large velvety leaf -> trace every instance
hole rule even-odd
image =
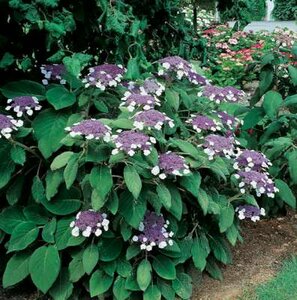
[[[45,293],[49,290],[57,278],[60,271],[60,259],[58,251],[55,246],[42,246],[34,251],[30,259],[29,266],[29,271],[33,282],[39,290]]]
[[[136,170],[133,166],[127,165],[124,169],[124,176],[125,182],[129,191],[131,192],[135,199],[137,199],[141,191],[142,187],[142,183],[139,175]]]
[[[164,279],[169,280],[174,280],[176,277],[176,271],[175,266],[172,261],[172,260],[167,257],[162,255],[159,255],[155,257],[153,261],[153,268],[158,275]]]
[[[115,260],[120,255],[123,245],[122,239],[116,238],[112,239],[107,239],[103,240],[99,250],[100,256],[100,260],[105,262],[109,262]]]
[[[17,225],[18,225],[25,221],[25,217],[23,213],[21,208],[16,206],[12,206],[14,207],[9,207],[3,210],[0,215],[0,229],[9,234],[11,234]]]
[[[178,275],[177,273],[177,278],[173,281],[172,286],[178,296],[182,299],[190,299],[190,298],[192,294],[192,280],[190,276],[184,273],[179,273]]]
[[[57,151],[62,145],[61,140],[66,136],[65,129],[69,115],[63,112],[56,112],[51,109],[40,112],[33,122],[33,127],[35,135],[38,141],[38,145],[39,149],[45,158],[47,158],[51,156],[53,152]]]
[[[206,258],[207,258],[209,253],[210,253],[210,249],[208,240],[205,235],[201,235],[201,236],[194,238],[191,250],[192,257],[195,267],[201,271],[203,271],[206,266],[207,263]]]
[[[161,292],[157,286],[156,285],[152,285],[148,287],[143,296],[143,300],[153,300],[151,299],[157,300],[161,300]]]
[[[263,107],[267,115],[271,118],[275,117],[277,114],[280,107],[282,103],[283,102],[282,97],[278,92],[272,91],[270,91],[265,94],[263,103]]]
[[[13,251],[17,251],[25,249],[29,245],[36,240],[36,239],[38,235],[39,231],[38,227],[36,227],[35,223],[31,222],[23,222],[16,226],[12,233],[11,237],[9,241],[9,245],[8,250],[9,252]]]
[[[286,203],[295,209],[296,207],[296,198],[293,193],[289,186],[283,181],[279,179],[276,179],[275,181],[275,185],[279,190],[278,196]]]
[[[68,270],[64,268],[65,269],[62,269],[56,281],[50,290],[49,293],[53,298],[53,300],[67,300],[71,295],[73,291],[74,286],[73,285],[69,278],[69,274]]]
[[[147,259],[143,259],[140,263],[137,268],[137,282],[141,290],[144,291],[148,288],[149,284],[151,283],[152,277],[151,272],[152,274],[152,267],[150,263]]]
[[[27,80],[22,80],[18,81],[10,82],[4,86],[0,89],[3,95],[8,98],[12,98],[20,96],[34,96],[40,99],[44,99],[45,92],[45,88],[42,84],[35,82]]]
[[[83,255],[83,264],[84,270],[87,274],[91,274],[99,259],[99,253],[97,244],[91,244],[84,250]]]
[[[115,299],[119,300],[123,300],[128,299],[131,293],[132,292],[125,289],[125,284],[126,280],[123,277],[119,276],[118,276],[115,281],[113,287],[113,293],[115,297]]]
[[[110,276],[106,274],[102,271],[100,270],[96,270],[92,275],[90,279],[90,291],[91,297],[94,297],[105,293],[111,286],[113,282],[113,277]]]
[[[72,105],[76,102],[76,98],[74,93],[68,91],[65,87],[59,86],[60,87],[55,87],[48,90],[46,94],[46,97],[49,103],[57,110],[59,110],[68,107]]]
[[[30,253],[26,252],[20,252],[15,254],[15,255],[11,257],[6,266],[3,277],[3,287],[5,288],[9,286],[11,286],[21,281],[29,275],[29,265]]]
[[[264,111],[262,108],[256,107],[252,109],[251,109],[249,113],[245,116],[244,121],[244,123],[242,127],[243,130],[246,130],[251,128],[258,124],[263,118],[264,116]]]

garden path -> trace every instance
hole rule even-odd
[[[245,222],[242,233],[245,242],[233,249],[233,264],[222,269],[224,278],[222,282],[212,279],[208,275],[203,274],[201,284],[201,275],[195,276],[193,281],[194,289],[192,300],[243,300],[245,295],[249,293],[256,286],[271,279],[280,268],[284,260],[292,255],[297,253],[297,215],[293,214],[287,217],[265,220],[255,223]]]
[[[297,23],[294,21],[254,21],[245,27],[244,31],[248,31],[251,30],[256,31],[267,30],[271,32],[277,27],[286,28],[288,28],[292,30],[297,32]],[[236,23],[234,22],[228,22],[231,27]]]

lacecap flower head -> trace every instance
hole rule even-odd
[[[42,108],[37,98],[33,96],[21,96],[10,99],[8,99],[7,102],[6,110],[12,110],[17,113],[17,117],[21,117],[24,113],[30,116],[32,116],[34,111],[38,111]]]
[[[154,167],[151,171],[153,175],[158,175],[161,179],[165,179],[168,175],[171,175],[182,176],[190,173],[189,167],[186,163],[184,157],[183,157],[171,152],[166,152],[168,153],[160,154],[159,157],[158,165]]]
[[[84,136],[87,140],[93,139],[97,140],[102,139],[107,142],[109,142],[111,138],[111,128],[106,125],[105,125],[98,120],[94,119],[90,119],[88,120],[84,120],[78,123],[76,123],[70,127],[66,127],[65,130],[70,132],[70,136],[73,137],[80,136]]]
[[[227,158],[231,158],[234,154],[236,141],[235,140],[232,136],[228,137],[223,137],[225,136],[211,134],[205,137],[205,140],[203,145],[204,151],[209,157],[210,161],[211,160],[217,155],[218,156],[224,156]]]
[[[66,69],[64,65],[62,64],[48,64],[46,65],[42,65],[40,68],[42,75],[43,73],[45,78],[41,81],[44,85],[48,85],[49,81],[50,80],[55,81],[59,81],[61,85],[66,83],[66,80],[61,77],[66,73]]]
[[[70,223],[70,227],[72,228],[71,233],[74,237],[78,237],[81,233],[83,237],[89,237],[92,233],[97,237],[101,235],[103,231],[108,231],[109,227],[109,221],[106,214],[94,211],[95,210],[86,210],[88,211],[83,211],[79,212],[76,216],[76,220],[75,220]]]
[[[267,169],[272,165],[269,159],[262,153],[252,150],[243,150],[238,153],[233,166],[236,170],[244,169],[245,171],[249,171],[251,170],[261,172],[259,171]]]
[[[133,112],[136,108],[140,108],[144,110],[148,110],[153,109],[156,105],[160,107],[160,101],[155,97],[151,95],[142,94],[138,93],[134,93],[126,92],[124,97],[122,99],[123,102],[119,105],[127,107],[128,111]]]
[[[19,126],[20,127],[23,126],[23,121],[21,120],[17,120],[15,119],[11,116],[0,114],[0,138],[3,136],[8,139],[11,137],[11,134],[13,130],[17,131]]]
[[[171,128],[175,127],[172,119],[166,116],[166,114],[153,109],[151,110],[139,112],[134,116],[134,125],[137,129],[142,130],[146,127],[149,131],[153,128],[157,130],[161,130],[162,126],[166,123],[168,123],[169,127]]]
[[[240,191],[243,195],[246,191],[250,189],[256,191],[256,195],[259,197],[262,195],[266,195],[271,198],[275,198],[275,193],[279,191],[275,186],[272,180],[273,179],[270,179],[266,173],[256,172],[258,171],[249,170],[251,171],[240,171],[234,176],[240,181],[239,185]]]
[[[139,242],[141,250],[152,251],[154,246],[162,249],[168,246],[172,246],[174,241],[170,238],[174,235],[172,231],[168,232],[167,229],[168,229],[169,221],[165,221],[162,215],[159,215],[154,212],[147,211],[145,215],[143,222],[140,222],[139,229],[142,233],[138,235],[133,236],[132,240],[135,242]]]
[[[260,220],[260,216],[265,216],[265,209],[263,208],[259,208],[255,206],[249,205],[240,205],[242,206],[238,206],[235,210],[238,214],[238,218],[241,220],[245,219],[249,219],[255,222]]]
[[[206,85],[201,92],[197,93],[200,98],[201,96],[206,97],[210,100],[218,104],[222,102],[237,102],[241,100],[244,96],[246,94],[242,91],[230,86],[225,87],[221,87],[210,85]]]
[[[217,115],[221,121],[221,123],[230,129],[233,129],[237,127],[237,125],[242,124],[244,122],[235,117],[225,112],[221,111],[218,112],[216,112]]]
[[[117,135],[114,135],[113,138],[116,148],[112,151],[112,156],[120,152],[118,151],[123,151],[129,155],[130,156],[134,156],[137,150],[138,150],[142,151],[145,156],[149,155],[151,152],[151,147],[152,143],[156,143],[156,142],[155,138],[151,137],[148,136],[142,133],[131,130],[132,131],[125,131],[121,132]]]
[[[89,68],[89,72],[85,79],[81,82],[85,83],[85,87],[94,86],[98,88],[103,91],[108,87],[116,87],[121,80],[125,72],[125,69],[120,65],[108,64],[104,64],[102,65],[96,66]]]
[[[201,133],[203,131],[207,131],[207,130],[215,132],[215,131],[220,130],[222,129],[219,122],[206,116],[200,115],[192,115],[192,117],[193,117],[185,122],[192,124],[194,130],[195,130],[199,133]]]

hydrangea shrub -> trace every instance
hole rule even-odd
[[[239,228],[240,220],[245,218],[256,221],[266,213],[258,204],[258,199],[271,199],[278,191],[268,173],[269,161],[264,155],[255,151],[246,150],[235,134],[242,122],[232,114],[234,106],[243,93],[231,87],[222,88],[211,86],[207,80],[195,72],[190,63],[174,55],[160,60],[150,74],[142,74],[136,82],[127,81],[124,67],[113,65],[93,66],[75,80],[67,80],[67,74],[59,79],[48,65],[41,70],[48,82],[45,86],[37,82],[23,81],[3,86],[1,90],[4,97],[11,100],[6,106],[11,116],[4,112],[0,116],[1,137],[0,142],[0,186],[3,198],[0,216],[1,242],[7,253],[3,259],[7,262],[3,277],[3,288],[15,285],[29,276],[38,289],[56,299],[69,299],[72,294],[106,297],[118,299],[190,299],[192,291],[192,280],[186,269],[192,262],[199,271],[205,270],[219,280],[222,276],[218,265],[231,263],[230,245],[241,239]],[[30,100],[27,104],[18,103],[20,98]]]

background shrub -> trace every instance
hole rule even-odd
[[[296,1],[292,0],[287,1],[281,0],[275,0],[275,6],[273,11],[273,15],[276,20],[284,20],[282,21],[296,20],[297,16],[297,6]]]

